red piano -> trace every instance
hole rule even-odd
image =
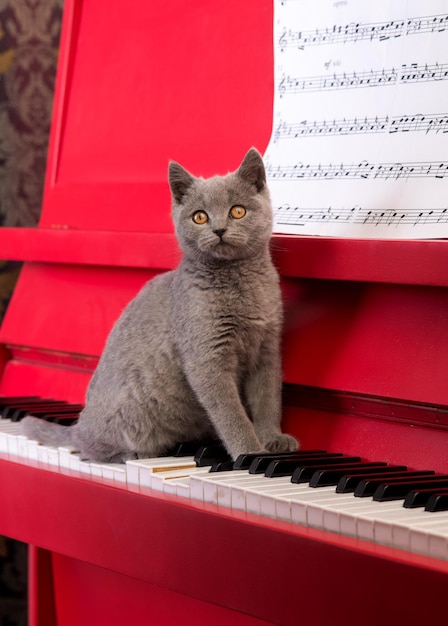
[[[176,265],[180,256],[172,230],[166,173],[168,160],[174,158],[198,176],[234,170],[251,144],[264,151],[271,135],[273,95],[272,2],[268,0],[213,2],[209,0],[135,0],[131,2],[66,0],[44,200],[38,228],[0,230],[2,257],[26,261],[0,332],[0,395],[50,397],[81,404],[108,332],[124,306],[148,279]],[[0,454],[0,533],[29,544],[30,626],[149,623],[158,625],[210,623],[216,625],[389,625],[445,624],[448,575],[448,525],[432,517],[436,533],[408,546],[360,534],[277,518],[72,471],[19,457],[7,450]],[[273,254],[283,279],[286,319],[284,339],[284,430],[298,436],[304,449],[317,448],[439,474],[448,473],[448,244],[444,241],[352,240],[274,235]]]

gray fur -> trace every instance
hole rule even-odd
[[[162,455],[178,441],[220,436],[233,458],[243,452],[296,450],[299,444],[293,437],[281,433],[281,382],[280,337],[282,321],[282,307],[278,276],[270,258],[269,243],[272,227],[272,213],[262,157],[251,148],[236,172],[207,179],[193,177],[177,163],[171,162],[169,168],[173,220],[183,256],[179,267],[150,281],[130,303],[112,329],[88,390],[86,405],[77,424],[71,427],[56,426],[31,417],[22,420],[24,434],[45,443],[77,446],[85,457],[93,460],[122,462],[132,458]],[[234,205],[244,206],[247,214],[241,219],[234,219],[229,212]],[[207,212],[208,222],[198,225],[191,217],[199,210]]]

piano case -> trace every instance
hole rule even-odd
[[[109,331],[121,310],[148,279],[177,265],[180,255],[172,230],[167,175],[168,159],[176,159],[195,174],[206,176],[235,169],[251,144],[264,151],[271,135],[273,97],[272,0],[189,0],[135,0],[131,2],[66,0],[42,215],[37,229],[1,229],[2,257],[26,261],[0,333],[1,395],[45,395],[80,403]],[[49,471],[2,455],[0,459],[0,533],[30,543],[30,626],[149,623],[158,625],[211,623],[215,625],[310,624],[412,625],[445,623],[448,561],[158,493],[141,494],[139,490]],[[284,429],[298,436],[304,445],[442,472],[448,470],[448,244],[443,241],[366,241],[275,235],[273,239],[274,259],[282,275],[286,314],[284,341]]]

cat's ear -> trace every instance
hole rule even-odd
[[[259,192],[263,190],[266,184],[266,175],[263,161],[260,153],[254,148],[250,148],[237,171],[237,174],[243,179],[256,187],[257,191]]]
[[[177,203],[182,203],[183,197],[194,181],[194,177],[180,165],[176,162],[172,161],[169,164],[168,176],[171,192],[174,199]]]

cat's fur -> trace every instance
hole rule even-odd
[[[162,455],[178,441],[219,436],[234,459],[240,453],[265,450],[290,451],[298,449],[297,441],[280,430],[281,392],[280,336],[282,323],[282,307],[278,276],[270,257],[269,244],[272,227],[272,213],[262,157],[255,149],[250,149],[236,172],[207,179],[195,178],[174,161],[169,164],[169,180],[172,196],[172,214],[183,257],[179,267],[150,281],[126,308],[112,330],[88,390],[86,406],[75,426],[65,427],[29,417],[22,420],[22,430],[27,436],[52,445],[74,445],[90,460],[123,462],[131,458]],[[247,213],[240,219],[231,218],[229,211],[236,205],[244,207]],[[198,210],[206,212],[209,221],[200,225],[192,220]]]

